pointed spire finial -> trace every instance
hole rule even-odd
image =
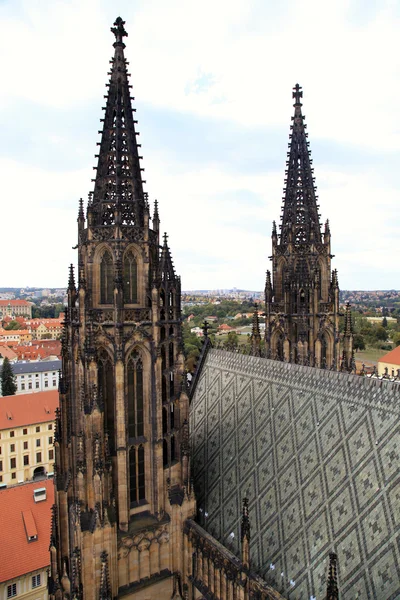
[[[248,499],[244,497],[243,502],[242,512],[241,527],[241,540],[243,541],[244,538],[247,538],[247,540],[250,540],[250,523],[249,514]]]
[[[84,220],[84,214],[83,199],[81,198],[80,197],[79,202],[78,219]]]
[[[168,246],[168,236],[166,232],[164,232],[163,237],[164,246]]]
[[[210,328],[209,324],[208,324],[207,320],[204,320],[204,322],[202,326],[204,338],[208,338],[208,332]]]
[[[256,305],[255,307],[253,315],[252,328],[252,332],[250,337],[251,349],[251,354],[254,356],[261,356],[261,337],[259,323],[258,310]]]
[[[296,84],[294,88],[293,87],[292,98],[295,99],[295,103],[294,106],[302,106],[300,100],[303,96],[303,94],[301,86],[297,83]]]
[[[111,32],[115,35],[116,41],[113,45],[115,46],[113,47],[119,46],[123,46],[121,47],[125,48],[125,44],[123,42],[123,37],[127,37],[128,35],[124,27],[125,23],[121,17],[119,17],[115,20],[114,25],[115,26],[111,28]]]
[[[337,555],[333,552],[329,554],[329,568],[327,584],[327,591],[326,600],[338,600],[339,598],[338,582],[337,577]]]
[[[74,267],[72,263],[71,263],[69,267],[69,272],[68,289],[71,290],[75,290],[75,284],[74,271]]]
[[[158,201],[156,198],[154,202],[154,206],[153,221],[155,218],[159,218],[158,207]]]

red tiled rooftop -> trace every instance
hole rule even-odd
[[[10,429],[27,425],[50,421],[55,419],[55,411],[59,404],[59,395],[57,390],[48,391],[10,396],[0,397],[0,430],[5,429]],[[9,418],[10,414],[12,418]]]
[[[54,502],[54,485],[52,479],[13,487],[0,491],[0,529],[1,533],[0,556],[0,583],[47,566],[50,564],[49,547],[51,520],[51,507]],[[33,496],[34,489],[46,488],[46,500],[35,503]],[[37,531],[37,540],[28,542],[26,522],[30,533]]]
[[[380,358],[378,362],[381,362],[398,365],[400,366],[400,346],[398,346],[392,350],[388,353]]]
[[[7,305],[16,306],[29,306],[32,304],[24,300],[14,299],[12,300],[0,300],[0,306],[9,306]]]

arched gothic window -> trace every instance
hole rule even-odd
[[[128,389],[128,434],[129,438],[136,438],[144,435],[144,416],[143,371],[143,367],[141,359],[138,352],[134,351],[129,358],[127,371]]]
[[[103,255],[101,259],[100,268],[100,304],[109,304],[113,303],[114,279],[114,274],[113,261],[110,252],[106,250]]]
[[[115,412],[114,389],[114,384],[113,367],[111,359],[105,350],[101,350],[99,354],[98,367],[98,390],[104,404],[104,415],[105,427],[108,432],[109,436],[110,451],[113,453],[115,448]]]
[[[130,303],[137,303],[138,299],[137,298],[137,263],[136,258],[132,252],[128,252],[124,259],[124,302],[129,304]]]
[[[144,448],[141,444],[139,447],[131,447],[129,453],[129,463],[130,485],[130,500],[131,506],[136,505],[145,499],[145,457]]]

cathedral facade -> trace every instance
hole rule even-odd
[[[62,371],[60,379],[60,406],[55,425],[55,491],[50,546],[49,596],[51,600],[173,599],[257,600],[339,599],[338,574],[345,583],[343,599],[395,599],[400,591],[400,579],[392,573],[399,566],[397,521],[392,516],[399,507],[396,464],[400,445],[398,389],[337,371],[351,370],[352,342],[350,311],[346,310],[343,353],[339,350],[338,276],[331,269],[329,225],[321,235],[298,85],[295,89],[295,113],[288,169],[288,179],[280,237],[273,231],[273,280],[267,275],[265,345],[270,359],[262,357],[258,315],[255,311],[250,356],[214,349],[207,334],[190,388],[185,374],[181,322],[181,282],[175,271],[166,234],[160,240],[160,219],[156,200],[152,212],[143,186],[141,160],[124,49],[125,22],[119,17],[111,30],[115,37],[94,187],[85,209],[81,200],[78,212],[78,270],[70,269],[67,307],[62,344]]]

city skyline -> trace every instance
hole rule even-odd
[[[392,3],[370,4],[343,1],[330,6],[328,27],[323,6],[314,1],[305,2],[300,13],[291,1],[279,7],[269,2],[205,2],[200,9],[195,3],[119,2],[117,9],[97,0],[49,3],[45,15],[42,2],[5,2],[0,5],[0,49],[7,83],[0,92],[1,119],[0,166],[5,204],[1,249],[11,258],[2,265],[2,285],[66,287],[68,263],[76,263],[77,216],[79,196],[86,199],[91,187],[102,113],[99,100],[106,91],[104,65],[112,54],[112,36],[108,29],[118,11],[125,20],[128,33],[126,55],[129,60],[143,156],[144,177],[151,204],[158,198],[162,231],[167,231],[177,273],[182,276],[182,289],[263,288],[266,269],[270,266],[272,220],[279,221],[290,120],[293,113],[291,90],[297,81],[304,89],[303,103],[320,202],[321,222],[330,219],[334,268],[338,269],[341,289],[396,289],[400,267],[391,260],[400,231],[399,184],[396,175],[400,144],[397,121],[400,59],[395,46],[400,13]],[[29,253],[21,242],[29,243]]]

